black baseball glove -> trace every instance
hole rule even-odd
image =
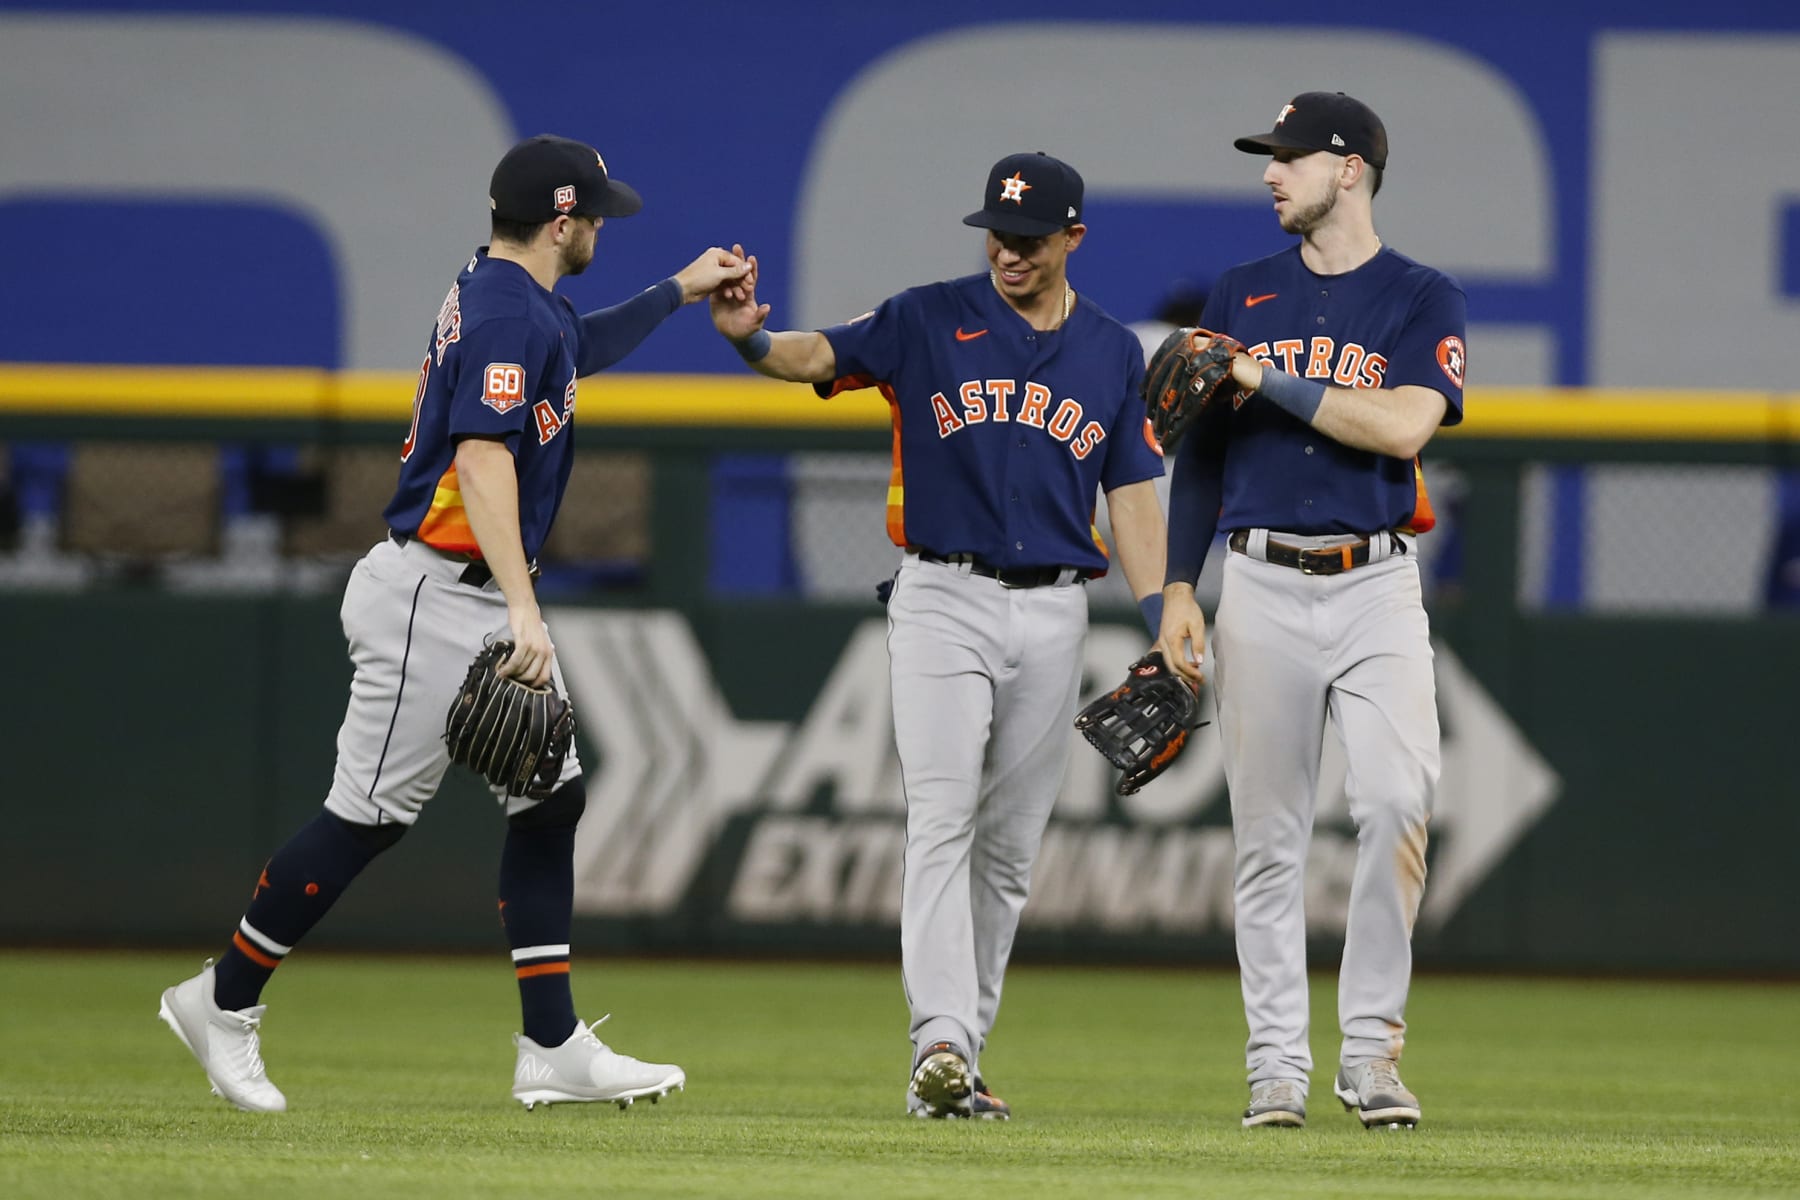
[[[511,795],[546,799],[555,787],[576,726],[572,706],[552,688],[537,688],[499,674],[498,666],[513,650],[513,642],[502,640],[490,644],[476,656],[447,714],[445,736],[451,760],[469,767]]]
[[[1229,336],[1194,327],[1182,327],[1170,333],[1154,353],[1146,369],[1142,393],[1152,431],[1165,453],[1171,450],[1182,435],[1224,391],[1236,389],[1230,374],[1233,355],[1244,351],[1243,345]]]
[[[1099,752],[1124,773],[1115,788],[1120,795],[1131,795],[1166,770],[1184,748],[1190,731],[1209,723],[1199,720],[1199,700],[1192,686],[1168,668],[1160,651],[1153,651],[1131,664],[1125,682],[1083,708],[1075,717],[1075,726]]]

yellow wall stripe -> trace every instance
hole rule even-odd
[[[310,420],[408,421],[416,383],[414,373],[340,372],[293,368],[135,367],[0,364],[0,413],[84,416],[275,418]],[[805,386],[783,384],[747,373],[743,376],[609,374],[582,381],[577,415],[582,424],[716,427],[889,428],[889,406],[876,392],[852,393],[825,402]]]
[[[406,422],[417,377],[409,373],[339,372],[300,368],[138,367],[49,364],[0,364],[0,414],[97,417],[199,417]],[[1608,389],[1473,389],[1468,398],[1469,421],[1444,433],[1445,438],[1524,438],[1800,441],[1800,393],[1775,394],[1738,391],[1632,391]],[[889,429],[889,406],[877,392],[868,389],[821,402],[806,386],[781,384],[758,376],[608,374],[582,382],[579,414],[582,424],[710,428]]]
[[[1448,437],[1722,440],[1729,441],[1800,440],[1800,395],[1736,392],[1569,389],[1471,391],[1466,409],[1471,415],[1464,425],[1442,431]]]

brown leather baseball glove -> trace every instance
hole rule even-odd
[[[1216,401],[1222,392],[1235,389],[1230,373],[1233,354],[1244,352],[1244,346],[1234,338],[1195,327],[1184,327],[1171,332],[1154,353],[1147,367],[1142,393],[1153,434],[1166,454],[1207,407]]]

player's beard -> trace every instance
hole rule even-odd
[[[562,275],[567,276],[581,274],[592,261],[594,256],[594,243],[590,240],[586,242],[571,241],[561,248],[561,257]]]
[[[1304,208],[1293,210],[1280,220],[1280,226],[1285,233],[1308,236],[1320,227],[1334,210],[1339,188],[1329,188],[1323,198]]]

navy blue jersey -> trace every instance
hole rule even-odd
[[[1387,248],[1353,271],[1333,276],[1318,275],[1306,267],[1298,246],[1225,272],[1209,294],[1200,325],[1242,340],[1249,354],[1288,373],[1344,388],[1428,387],[1446,396],[1445,426],[1462,420],[1466,314],[1465,294],[1454,279]],[[1365,533],[1394,527],[1422,532],[1433,523],[1419,463],[1352,448],[1326,436],[1257,394],[1225,411],[1222,529],[1264,527],[1301,533]]]
[[[1143,373],[1143,349],[1134,334],[1082,296],[1061,329],[1038,332],[998,294],[986,273],[905,290],[861,318],[822,331],[834,350],[839,379],[818,389],[828,396],[849,388],[879,386],[892,407],[894,467],[889,491],[888,532],[895,543],[945,555],[968,553],[1005,568],[1066,566],[1104,571],[1108,557],[1093,525],[1097,488],[1113,489],[1162,474],[1138,392]]]
[[[489,258],[484,247],[471,259],[443,301],[420,374],[397,490],[384,515],[390,528],[444,551],[480,555],[463,506],[454,463],[456,440],[468,436],[503,438],[513,452],[517,469],[521,536],[526,559],[536,559],[549,532],[572,468],[574,415],[581,326],[570,302],[544,289],[517,263]]]

